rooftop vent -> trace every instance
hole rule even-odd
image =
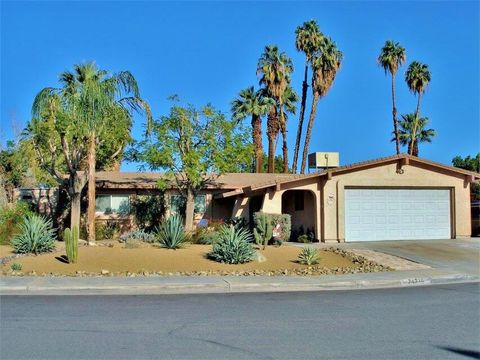
[[[339,167],[339,152],[316,152],[308,155],[308,169],[325,169]]]

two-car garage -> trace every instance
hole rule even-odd
[[[345,193],[345,241],[352,241],[412,240],[447,239],[452,238],[451,225],[451,189],[411,188],[346,188]]]

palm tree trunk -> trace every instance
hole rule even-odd
[[[305,173],[307,159],[308,155],[309,145],[312,130],[315,118],[316,109],[319,97],[319,93],[315,90],[313,97],[312,105],[307,129],[306,134],[303,152],[301,168],[301,174]]]
[[[301,138],[305,111],[308,86],[307,78],[308,76],[308,59],[307,57],[305,66],[304,79],[302,85],[302,97],[301,104],[299,121],[297,130],[296,141],[294,150],[294,154],[292,168],[293,173],[296,173],[297,169],[298,154],[299,154]]]
[[[287,140],[286,136],[287,136],[286,128],[286,124],[285,123],[282,127],[282,134],[283,144],[282,148],[283,154],[283,173],[287,173],[289,172],[288,161],[288,151]]]
[[[413,156],[419,157],[417,156],[419,156],[418,141],[415,141],[413,148]]]
[[[89,245],[95,244],[95,202],[96,198],[95,179],[96,151],[95,147],[96,143],[96,139],[95,132],[92,132],[89,137],[88,152],[88,166],[89,170],[88,177],[88,198],[87,221],[87,230],[88,238],[87,240]]]
[[[413,151],[415,146],[416,140],[416,135],[418,124],[420,108],[421,98],[422,93],[420,90],[418,93],[417,105],[415,117],[415,120],[412,133],[412,145],[410,151],[410,155],[413,155]]]
[[[252,115],[252,134],[254,147],[255,159],[255,173],[261,173],[263,169],[263,155],[262,136],[261,121],[261,117],[257,115]]]
[[[273,106],[268,115],[267,126],[268,148],[268,173],[274,173],[274,169],[275,147],[275,143],[277,131],[277,126],[278,128],[277,121],[276,108],[277,107]]]
[[[400,145],[398,129],[398,124],[396,116],[397,116],[397,112],[395,98],[395,83],[394,85],[395,79],[395,74],[392,73],[392,110],[393,120],[394,130],[396,145],[396,155],[400,154]]]
[[[69,186],[68,190],[71,200],[70,226],[70,228],[77,226],[80,230],[80,224],[81,202],[81,194],[86,182],[86,179],[84,175],[80,176],[76,171],[69,182]]]

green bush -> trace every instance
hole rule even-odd
[[[253,258],[255,254],[255,251],[251,243],[252,239],[251,233],[245,229],[236,229],[232,226],[223,226],[218,233],[218,241],[213,246],[212,252],[208,254],[208,257],[218,262],[233,264],[240,264],[250,262]]]
[[[279,239],[280,245],[282,241],[283,242],[290,240],[291,232],[291,216],[288,214],[271,214],[260,212],[254,213],[254,225],[258,232],[258,223],[257,218],[258,218],[264,215],[269,219],[269,222],[273,230],[278,223],[281,227],[281,234]]]
[[[171,249],[177,249],[183,246],[183,245],[188,239],[184,230],[182,217],[175,215],[165,220],[160,226],[157,230],[155,235],[157,240],[163,247]]]
[[[11,270],[14,271],[21,271],[22,269],[22,265],[19,263],[13,263],[11,266]]]
[[[306,247],[304,248],[303,248],[298,257],[298,261],[300,264],[307,265],[314,265],[319,263],[320,259],[318,250],[312,247]]]
[[[52,227],[52,222],[39,215],[33,214],[29,214],[24,220],[19,229],[21,231],[12,238],[12,245],[16,253],[32,253],[36,254],[40,253],[53,251],[55,248],[55,239],[56,241],[55,231]]]
[[[19,228],[22,223],[24,219],[27,215],[33,214],[28,203],[21,201],[11,204],[7,204],[0,209],[0,245],[10,245],[12,238],[19,232]]]
[[[138,228],[147,232],[153,231],[160,221],[160,219],[164,216],[165,212],[164,194],[162,193],[156,195],[146,195],[138,196],[132,199],[131,204],[131,212],[133,216],[135,223]]]
[[[120,227],[118,222],[116,221],[112,221],[108,220],[110,221],[96,221],[95,228],[95,238],[97,241],[106,240],[114,240],[118,238],[120,233]]]
[[[297,242],[302,243],[310,243],[312,242],[308,236],[304,234],[302,235],[301,235],[297,238]]]
[[[189,242],[193,244],[197,244],[212,245],[218,241],[218,230],[213,228],[201,228],[197,229],[193,232],[192,233],[189,238]]]

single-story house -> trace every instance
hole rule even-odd
[[[260,211],[277,214],[284,213],[291,215],[292,229],[312,229],[319,241],[328,242],[390,240],[452,239],[471,236],[472,227],[470,208],[470,183],[480,180],[480,174],[407,155],[402,154],[329,169],[305,175],[287,174],[274,174],[230,173],[221,175],[199,193],[195,200],[195,220],[243,217],[251,222],[254,213]],[[163,175],[158,173],[97,172],[97,215],[99,219],[126,218],[131,199],[136,196],[161,194],[156,184]],[[176,212],[180,196],[173,186],[164,193],[168,213]]]

